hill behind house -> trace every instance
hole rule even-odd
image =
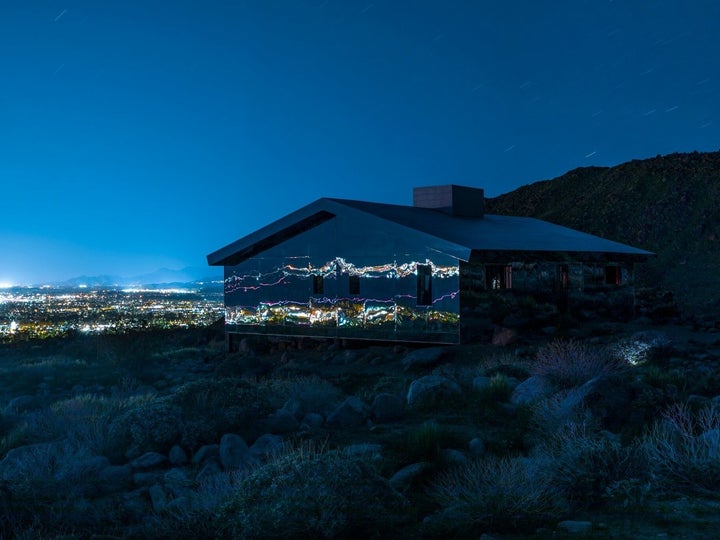
[[[534,217],[655,252],[658,256],[637,267],[638,285],[671,290],[682,309],[695,312],[705,309],[716,309],[720,304],[720,152],[700,153],[678,153],[641,160],[635,160],[612,167],[591,167],[575,169],[555,179],[536,182],[495,198],[487,199],[486,208],[489,213],[527,216]]]

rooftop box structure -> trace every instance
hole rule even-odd
[[[647,251],[533,218],[485,214],[482,189],[451,185],[414,189],[413,207],[324,197],[208,255],[209,265],[224,266],[225,324],[231,344],[239,334],[253,333],[421,342],[456,343],[469,339],[483,339],[518,306],[525,306],[525,319],[547,319],[565,311],[603,304],[602,312],[618,318],[630,318],[634,310],[634,264],[654,254]],[[530,304],[538,313],[527,313]]]

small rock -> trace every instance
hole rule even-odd
[[[229,470],[243,468],[256,460],[250,453],[249,448],[243,439],[238,434],[224,434],[221,439],[219,449],[219,454],[220,462],[224,469]]]
[[[430,367],[435,365],[446,356],[448,351],[446,347],[429,347],[431,348],[417,349],[407,354],[402,360],[402,364],[405,370],[421,367]]]
[[[146,453],[133,460],[128,464],[134,469],[148,469],[152,468],[157,467],[165,463],[167,459],[164,455],[157,452],[146,452]]]
[[[361,443],[347,446],[343,449],[343,453],[350,456],[368,458],[372,461],[378,461],[382,459],[382,445],[369,443]]]
[[[558,523],[557,528],[558,531],[566,532],[570,534],[587,534],[591,531],[593,526],[592,522],[586,521],[578,521],[566,520]]]
[[[151,501],[153,510],[156,513],[160,513],[164,511],[167,505],[167,496],[162,487],[157,484],[155,484],[150,487],[148,492],[150,496]]]
[[[312,430],[320,428],[324,424],[325,420],[322,414],[316,413],[307,413],[303,418],[300,426],[306,429]]]
[[[192,465],[199,465],[203,464],[209,460],[209,459],[213,458],[219,461],[219,445],[215,444],[211,445],[204,445],[198,449],[192,459]]]
[[[482,391],[487,388],[491,387],[491,378],[486,376],[478,376],[473,379],[472,387],[476,391]]]
[[[132,486],[132,468],[128,465],[124,465],[118,466],[114,465],[110,465],[98,471],[98,488],[101,494],[108,494],[120,492],[125,490]]]
[[[361,399],[355,396],[350,396],[332,412],[328,415],[327,422],[328,426],[337,428],[356,427],[362,425],[367,418],[365,406]]]
[[[531,403],[539,400],[551,394],[553,390],[552,386],[546,378],[541,376],[531,376],[516,387],[511,395],[510,402],[515,405],[522,405]]]
[[[273,434],[285,434],[295,432],[299,427],[299,423],[294,414],[291,412],[284,409],[280,409],[273,414],[269,416],[266,425],[266,429]]]
[[[407,396],[407,403],[409,407],[414,407],[424,404],[430,404],[437,403],[444,399],[454,396],[460,396],[462,392],[458,384],[448,378],[438,375],[428,375],[415,380],[410,385]]]
[[[5,408],[5,414],[15,414],[29,411],[38,406],[38,399],[32,395],[21,395],[11,399]]]
[[[468,461],[464,454],[460,451],[455,449],[443,449],[441,452],[441,457],[444,463],[450,466],[456,466],[465,465]]]
[[[195,478],[195,482],[201,483],[205,480],[218,474],[222,472],[221,467],[219,463],[216,459],[212,459],[207,461],[198,473]]]
[[[162,472],[158,471],[152,471],[150,472],[138,472],[133,474],[132,477],[133,483],[137,486],[149,486],[160,482],[163,476]]]
[[[188,457],[185,451],[178,445],[173,445],[169,452],[168,458],[170,463],[174,465],[180,465],[188,463]]]
[[[468,448],[471,454],[478,456],[485,454],[485,447],[484,443],[481,439],[477,438],[473,438],[469,443]]]
[[[390,478],[389,483],[392,487],[398,491],[403,492],[409,489],[415,479],[431,466],[430,464],[425,462],[420,462],[405,466],[399,470]]]
[[[281,436],[272,434],[264,434],[257,439],[249,449],[252,456],[257,459],[265,458],[279,452],[283,447],[283,439]]]
[[[371,408],[371,413],[373,420],[380,423],[387,422],[391,422],[402,418],[404,414],[405,404],[403,399],[398,395],[387,393],[379,393],[374,399]]]
[[[163,476],[163,482],[167,485],[177,487],[190,487],[193,483],[189,477],[186,471],[180,468],[172,468],[166,472]]]

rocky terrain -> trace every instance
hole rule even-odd
[[[720,282],[717,278],[717,270],[720,266],[720,152],[698,153],[700,152],[671,154],[643,160],[635,160],[612,167],[591,167],[575,169],[556,179],[537,182],[485,202],[488,213],[531,216],[652,251],[656,253],[656,257],[636,268],[640,286],[652,286],[671,292],[685,311],[705,314],[709,312],[720,313]]]
[[[559,329],[554,336],[519,332],[501,346],[485,344],[425,348],[247,337],[238,353],[225,353],[221,326],[204,330],[112,336],[88,336],[3,346],[0,372],[0,531],[2,538],[486,538],[715,538],[720,524],[720,334],[714,324],[699,325],[678,319],[660,324],[587,324]]]

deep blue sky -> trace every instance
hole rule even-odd
[[[329,196],[408,204],[412,186],[451,183],[482,186],[491,197],[581,166],[607,165],[679,151],[720,149],[720,3],[715,0],[403,1],[361,0],[230,1],[128,0],[25,0],[4,3],[0,20],[0,282],[28,283],[103,273],[131,275],[168,267],[205,264],[206,254],[319,197]]]

